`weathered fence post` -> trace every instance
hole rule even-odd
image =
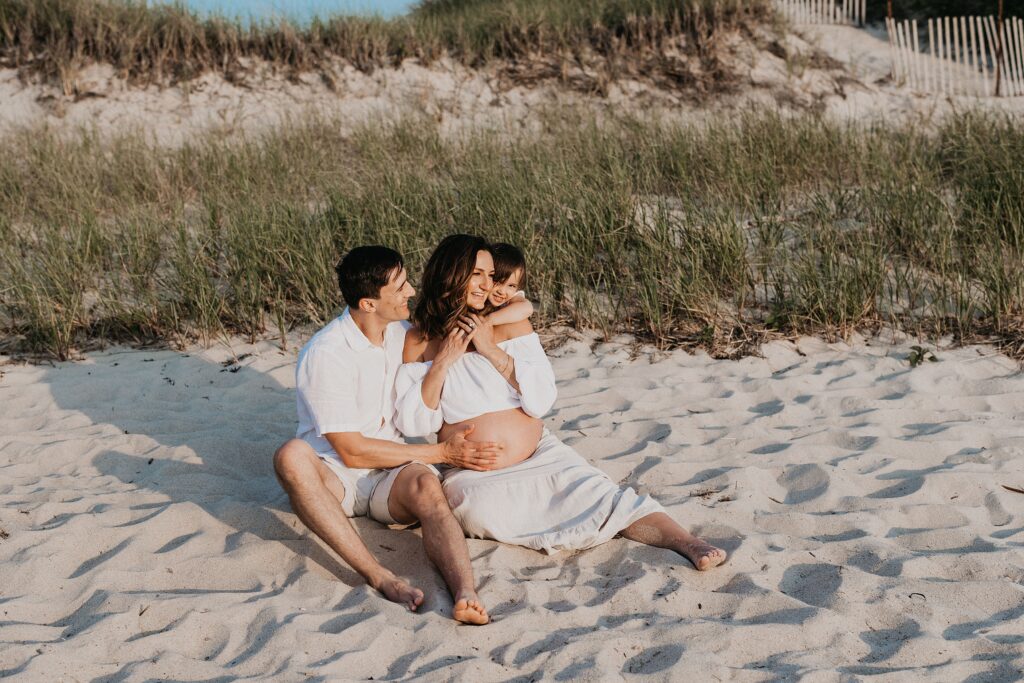
[[[996,61],[995,84],[995,96],[1000,97],[1002,69],[1003,42],[1002,38],[1003,32],[1003,18],[1004,4],[1003,0],[999,0],[998,5],[998,12],[996,36]]]

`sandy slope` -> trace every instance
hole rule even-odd
[[[544,118],[565,110],[605,113],[641,113],[670,120],[699,121],[755,107],[771,107],[794,112],[817,111],[847,122],[904,121],[927,123],[959,109],[977,108],[1023,114],[1024,98],[947,98],[914,92],[891,82],[889,50],[884,32],[841,26],[800,26],[780,40],[766,29],[753,41],[735,34],[723,40],[720,50],[724,62],[736,76],[736,88],[728,94],[703,96],[692,90],[668,90],[642,81],[625,79],[612,83],[606,96],[584,93],[550,81],[516,86],[498,66],[476,71],[444,59],[428,68],[408,59],[400,68],[363,73],[340,61],[329,69],[329,80],[311,72],[291,80],[258,64],[250,64],[251,76],[237,84],[211,73],[178,87],[130,87],[107,66],[97,65],[84,69],[77,77],[78,95],[68,97],[57,87],[23,82],[13,69],[0,70],[0,136],[42,123],[58,131],[75,131],[84,126],[105,134],[139,129],[162,144],[179,145],[206,130],[232,134],[252,134],[310,114],[327,116],[347,127],[413,113],[434,118],[444,134],[482,126],[516,130],[541,125]]]
[[[485,628],[456,627],[447,617],[451,606],[413,531],[390,531],[364,519],[357,524],[373,551],[430,593],[422,614],[411,614],[381,599],[298,525],[271,473],[269,453],[294,430],[293,351],[281,352],[274,343],[233,344],[238,364],[225,346],[181,352],[115,349],[66,364],[0,367],[0,575],[0,675],[22,680],[210,680],[220,676],[282,680],[405,679],[503,680],[540,674],[549,679],[613,680],[639,673],[660,680],[838,680],[881,673],[872,680],[1017,680],[1024,670],[1024,496],[1001,487],[1024,485],[1024,379],[1015,363],[982,346],[939,351],[939,361],[910,369],[905,345],[832,345],[806,339],[767,345],[763,357],[724,362],[682,352],[631,359],[628,345],[572,342],[555,353],[560,399],[546,423],[612,476],[657,496],[676,518],[728,548],[733,558],[719,570],[700,575],[674,554],[617,539],[589,552],[551,557],[486,541],[469,543],[483,595],[496,621]]]

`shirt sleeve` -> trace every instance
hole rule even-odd
[[[520,398],[522,410],[532,417],[541,418],[551,410],[557,397],[555,377],[549,361],[536,333],[514,339],[507,350],[514,359],[514,373],[520,388]]]
[[[424,402],[422,396],[422,387],[423,381],[430,367],[429,363],[405,363],[398,370],[396,378],[396,394],[395,425],[402,434],[408,437],[419,437],[437,433],[442,426],[443,418],[440,406],[436,409],[429,408]]]
[[[318,436],[335,432],[357,432],[368,421],[366,416],[360,413],[356,398],[357,373],[352,360],[326,349],[311,349],[303,359],[296,374],[296,390],[299,397],[306,405]]]

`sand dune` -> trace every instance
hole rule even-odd
[[[887,121],[929,125],[954,112],[970,108],[1019,116],[1024,109],[1024,98],[947,97],[915,92],[892,82],[889,47],[883,29],[864,30],[846,26],[800,26],[782,36],[760,29],[755,37],[737,34],[723,36],[720,57],[736,81],[726,93],[705,94],[695,90],[665,88],[643,80],[622,78],[610,83],[604,96],[572,89],[553,80],[518,85],[498,66],[476,71],[444,58],[426,68],[410,58],[399,67],[364,73],[341,61],[329,69],[329,80],[311,72],[292,78],[254,62],[247,82],[233,82],[211,72],[182,85],[137,87],[120,78],[109,65],[92,65],[81,70],[75,78],[78,95],[68,95],[55,85],[26,81],[15,69],[0,69],[0,136],[44,125],[49,129],[74,135],[84,128],[106,135],[137,131],[159,144],[178,146],[209,130],[226,135],[252,135],[309,116],[326,117],[346,129],[408,116],[425,117],[436,122],[442,134],[460,134],[469,129],[488,128],[513,131],[542,128],[546,119],[564,113],[643,114],[669,121],[696,122],[719,119],[752,108],[776,108],[785,112],[820,112],[838,121],[860,123]]]
[[[270,469],[270,452],[294,430],[293,354],[268,342],[179,351],[115,349],[58,365],[5,364],[0,385],[0,526],[0,675],[20,680],[210,680],[221,676],[283,680],[507,679],[610,680],[638,675],[664,680],[851,680],[1019,680],[1024,669],[1024,496],[1001,486],[1024,486],[1024,379],[1015,363],[984,346],[938,351],[939,361],[909,368],[906,346],[873,341],[831,345],[813,339],[767,345],[762,358],[718,362],[704,355],[632,353],[623,339],[592,347],[583,339],[554,352],[561,397],[547,425],[615,478],[652,494],[680,521],[729,549],[732,559],[717,571],[699,574],[674,554],[617,539],[588,552],[551,556],[485,541],[469,542],[477,574],[495,623],[483,628],[456,627],[448,617],[452,605],[437,574],[427,566],[417,532],[389,530],[362,519],[356,525],[386,564],[417,581],[430,594],[419,615],[382,600],[297,523]]]

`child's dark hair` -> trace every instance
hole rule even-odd
[[[491,251],[494,263],[494,272],[493,281],[497,284],[504,284],[517,270],[521,272],[521,278],[517,285],[520,290],[526,290],[526,260],[521,250],[515,246],[507,243],[496,243],[491,246]]]

